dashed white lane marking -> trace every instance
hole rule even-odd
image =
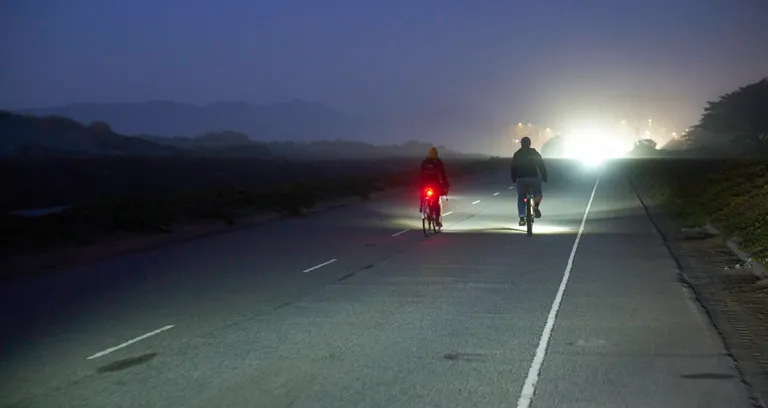
[[[508,188],[509,190],[514,189],[515,186],[511,186]]]
[[[447,216],[453,213],[453,211],[451,211],[444,213],[443,216]]]
[[[174,327],[174,325],[169,325],[143,335],[135,338],[119,345],[105,350],[97,353],[87,358],[88,360],[97,358],[111,353],[115,351],[147,338],[162,332],[170,329]]]
[[[517,403],[517,408],[528,408],[533,399],[540,372],[558,313],[569,278],[579,243],[583,233],[585,225],[595,194],[599,181],[599,175],[593,189],[567,263],[565,271],[550,311],[534,357]]]
[[[497,196],[501,193],[497,192],[493,194],[493,196]]]
[[[318,269],[325,266],[337,261],[337,259],[332,259],[328,261],[317,265],[302,271],[304,273],[310,272],[314,270]]]
[[[394,234],[392,234],[393,238],[395,236],[398,236],[405,233],[409,231],[411,229],[405,229],[405,230],[398,232]]]
[[[477,200],[477,201],[472,202],[473,205],[481,202],[481,200]]]

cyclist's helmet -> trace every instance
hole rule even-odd
[[[531,140],[530,138],[526,136],[527,137],[523,137],[520,141],[522,147],[529,148],[531,145]]]
[[[434,159],[439,157],[438,151],[436,147],[431,147],[428,152],[428,154],[427,156]]]

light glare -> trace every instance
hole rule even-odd
[[[584,164],[591,167],[598,166],[607,160],[614,158],[624,157],[631,148],[607,131],[599,129],[581,129],[572,131],[566,142],[565,151],[566,157],[578,160]]]

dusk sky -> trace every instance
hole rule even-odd
[[[406,1],[318,0],[245,1],[155,0],[7,0],[0,5],[4,57],[0,69],[0,108],[15,109],[45,107],[75,102],[129,102],[160,99],[203,104],[219,100],[235,100],[259,103],[284,101],[296,97],[319,102],[352,114],[387,114],[424,109],[467,108],[510,119],[552,123],[581,115],[616,118],[629,114],[657,116],[681,126],[695,123],[705,101],[768,75],[768,3],[764,0],[649,0],[628,2],[611,0],[461,1],[410,0]]]

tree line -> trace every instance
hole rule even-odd
[[[764,78],[759,81],[752,83],[720,96],[716,101],[709,101],[698,123],[689,132],[682,136],[682,148],[716,148],[739,153],[768,153],[768,78]]]

